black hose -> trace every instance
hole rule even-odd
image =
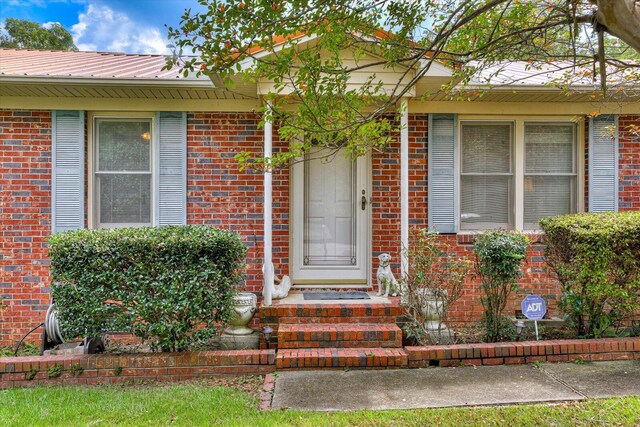
[[[41,323],[32,329],[26,334],[24,335],[17,345],[14,353],[14,357],[17,357],[19,349],[25,339],[34,331],[40,327],[44,326],[46,324],[43,322]]]

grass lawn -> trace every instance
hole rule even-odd
[[[77,426],[148,425],[189,425],[284,426],[288,425],[311,426],[376,426],[401,425],[416,426],[435,425],[463,427],[477,425],[526,426],[588,426],[611,425],[640,426],[640,397],[594,400],[556,405],[526,405],[507,407],[413,410],[399,411],[363,411],[340,413],[312,413],[289,410],[262,412],[257,410],[257,400],[255,396],[237,388],[198,383],[174,385],[78,387],[61,387],[0,390],[0,426],[43,426],[68,425]]]

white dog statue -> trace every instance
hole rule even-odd
[[[377,270],[378,296],[388,296],[391,291],[391,296],[397,296],[398,283],[393,274],[390,265],[391,256],[387,253],[383,253],[378,256],[380,262]]]
[[[291,287],[291,281],[288,275],[283,275],[282,279],[278,279],[278,277],[274,275],[274,286],[272,296],[273,299],[281,299],[286,298],[288,294]],[[271,264],[272,271],[274,271],[274,266],[275,265]],[[262,270],[264,275],[264,264]]]

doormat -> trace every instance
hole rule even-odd
[[[342,300],[365,299],[370,299],[370,296],[365,292],[356,291],[350,292],[343,292],[329,291],[327,292],[303,292],[304,300]]]

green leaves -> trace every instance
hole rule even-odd
[[[453,75],[437,95],[454,100],[471,100],[480,98],[493,87],[521,83],[522,73],[508,70],[514,61],[526,61],[532,74],[553,62],[554,76],[548,76],[548,85],[562,89],[568,97],[574,85],[593,84],[593,99],[602,99],[598,84],[591,76],[597,51],[597,40],[592,29],[597,13],[597,5],[588,0],[552,0],[538,1],[490,0],[355,1],[339,2],[332,0],[201,0],[204,13],[186,11],[178,28],[169,28],[169,38],[175,54],[167,58],[167,67],[178,66],[186,73],[213,75],[229,89],[245,81],[258,85],[258,93],[273,103],[262,118],[276,121],[280,138],[289,144],[289,149],[278,153],[271,159],[239,157],[242,166],[257,168],[285,166],[308,152],[314,146],[322,148],[346,148],[347,155],[359,157],[370,151],[383,149],[393,137],[390,124],[397,119],[401,99],[424,87],[425,78],[434,64],[446,65]],[[608,95],[622,100],[637,99],[637,91],[630,83],[638,80],[637,68],[619,58],[636,58],[627,46],[615,49],[611,41],[607,49]],[[484,81],[475,80],[472,88],[464,87],[483,70]],[[415,96],[428,100],[435,94],[417,92]],[[183,57],[181,52],[194,52],[194,57]]]
[[[10,18],[6,18],[4,25],[5,34],[0,34],[0,47],[21,49],[58,50],[73,51],[77,50],[70,33],[58,23],[54,23],[46,28],[35,22],[20,19]]]
[[[448,343],[453,340],[454,336],[442,336],[429,332],[434,318],[438,319],[438,329],[446,322],[450,307],[458,300],[462,292],[462,285],[470,270],[472,265],[470,261],[459,256],[452,247],[437,232],[427,229],[413,229],[411,236],[410,248],[403,248],[403,253],[407,258],[409,265],[401,280],[403,303],[409,321],[404,328],[409,338],[413,339],[421,345],[427,345]]]
[[[622,212],[618,213],[594,213],[559,216],[541,219],[540,224],[546,234],[547,242],[545,253],[548,265],[556,274],[563,290],[560,306],[576,328],[579,335],[599,337],[610,326],[616,326],[627,316],[640,308],[640,212]]]
[[[246,249],[237,234],[207,226],[165,226],[153,227],[93,230],[83,230],[54,234],[50,239],[52,293],[58,307],[60,321],[66,336],[84,336],[95,337],[107,331],[129,331],[146,340],[164,351],[178,351],[212,336],[219,325],[227,320],[231,309],[231,301],[236,287],[242,284],[241,272]]]
[[[525,257],[529,241],[527,237],[518,231],[500,230],[487,230],[476,237],[473,250],[476,256],[476,270],[481,279],[481,284],[484,295],[481,300],[484,308],[484,318],[487,340],[493,342],[509,336],[509,328],[513,325],[502,316],[510,293],[518,289],[517,280],[520,275],[521,262]]]

